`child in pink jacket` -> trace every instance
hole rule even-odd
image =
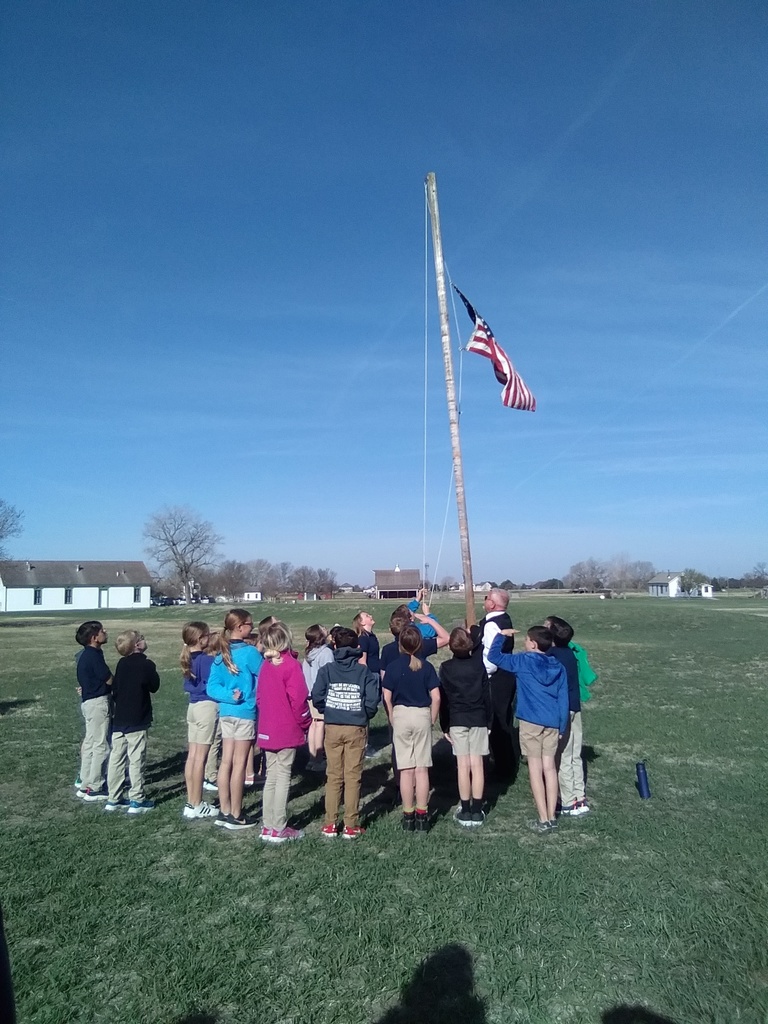
[[[263,792],[263,824],[261,835],[263,841],[277,844],[303,838],[303,831],[288,827],[286,810],[291,777],[291,770],[297,748],[304,745],[311,720],[307,689],[302,669],[292,649],[292,636],[287,626],[281,622],[275,622],[262,633],[265,662],[261,668],[257,693],[258,717],[258,745],[266,754],[266,779]]]

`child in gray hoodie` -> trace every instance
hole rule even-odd
[[[335,631],[333,662],[320,667],[311,694],[314,709],[324,716],[327,775],[325,791],[325,823],[321,834],[334,839],[338,833],[337,821],[343,793],[344,811],[343,838],[356,839],[365,832],[358,824],[361,781],[368,732],[368,722],[375,716],[380,700],[380,678],[360,662],[359,638],[353,630],[341,627]]]

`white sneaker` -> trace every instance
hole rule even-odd
[[[218,816],[218,809],[204,801],[196,807],[188,803],[184,807],[182,812],[183,818],[190,819],[213,818]]]
[[[591,809],[585,800],[574,805],[570,810],[570,817],[576,817],[583,816],[590,813]]]
[[[218,787],[216,783],[209,780],[205,779],[203,783],[203,790],[216,792],[218,791]]]

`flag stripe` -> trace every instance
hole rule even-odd
[[[525,411],[536,411],[536,399],[515,370],[511,361],[506,353],[496,341],[492,332],[486,321],[480,317],[461,291],[454,284],[454,288],[464,303],[470,317],[474,323],[474,331],[465,349],[483,356],[491,360],[496,378],[504,386],[501,393],[502,403],[507,407]]]

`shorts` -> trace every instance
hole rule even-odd
[[[554,757],[558,748],[559,738],[559,729],[546,727],[520,720],[519,725],[519,735],[521,752],[528,757],[541,758],[546,756]]]
[[[204,700],[190,703],[187,714],[188,736],[188,742],[203,745],[211,746],[214,742],[218,720],[218,706],[216,702],[209,700]]]
[[[453,746],[454,756],[485,756],[489,754],[489,744],[488,729],[483,727],[465,727],[453,726],[449,731]]]
[[[308,703],[312,720],[313,722],[315,721],[324,722],[324,716],[317,711],[313,704],[311,700],[308,700]]]
[[[240,741],[254,741],[256,734],[255,721],[252,719],[246,719],[226,716],[220,718],[222,738]]]
[[[412,707],[395,704],[392,714],[393,741],[395,752],[395,758],[398,769],[432,767],[432,725],[430,708]]]

